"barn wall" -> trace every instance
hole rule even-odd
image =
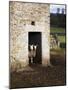
[[[16,65],[17,64],[16,62],[20,63],[23,68],[24,66],[28,65],[28,61],[29,63],[28,58],[28,32],[30,31],[41,32],[42,34],[42,65],[46,65],[45,66],[49,64],[50,58],[50,44],[49,40],[50,34],[50,18],[49,5],[47,4],[30,3],[17,2],[13,1],[15,2],[10,1],[10,60],[11,64],[15,65],[14,64],[14,61]],[[35,25],[31,25],[32,20],[33,21],[35,21]]]

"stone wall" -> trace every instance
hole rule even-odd
[[[49,42],[50,38],[50,11],[49,11],[50,9],[49,4],[32,3],[26,3],[22,2],[10,1],[10,25],[9,23],[10,27],[10,59],[11,65],[13,65],[12,63],[16,62],[20,63],[20,66],[23,67],[29,64],[28,57],[28,33],[29,31],[40,32],[42,33],[42,65],[48,66],[46,65],[50,64],[50,40]],[[31,25],[32,20],[33,21],[35,22],[35,25]]]

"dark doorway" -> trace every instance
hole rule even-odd
[[[41,64],[42,62],[42,52],[41,39],[41,32],[29,32],[28,35],[28,44],[29,46],[32,45],[37,45],[36,51],[36,55],[33,59],[33,63],[32,61],[33,65],[34,63],[37,64]],[[29,64],[31,64],[31,62],[30,57],[29,60]],[[29,51],[30,49],[28,46]]]

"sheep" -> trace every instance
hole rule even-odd
[[[33,63],[33,59],[36,55],[36,53],[37,45],[30,45],[29,47],[30,49],[28,53],[28,57],[31,59],[31,63]]]
[[[33,54],[34,58],[36,55],[37,45],[34,45],[34,49]]]
[[[28,56],[31,60],[31,63],[33,63],[33,45],[30,45],[30,49],[28,55]]]

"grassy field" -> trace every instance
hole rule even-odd
[[[65,43],[65,36],[58,36],[58,40],[62,43]]]
[[[53,33],[65,33],[65,29],[64,28],[52,27],[51,26],[50,32]],[[62,43],[65,43],[65,35],[56,35],[58,36],[58,40]]]
[[[49,27],[51,28],[50,31],[52,33],[65,33],[65,29],[64,28],[56,27]]]

